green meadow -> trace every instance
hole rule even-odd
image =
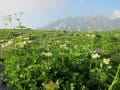
[[[56,31],[28,30],[0,30],[0,65],[4,65],[4,69],[2,70],[3,78],[2,80],[4,84],[8,86],[11,90],[120,90],[120,32],[119,30],[109,31],[103,31],[99,32],[95,31],[90,32],[86,32],[60,31]]]

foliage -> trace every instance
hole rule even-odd
[[[6,28],[14,29],[12,28],[17,29],[22,29],[20,30],[27,29],[31,29],[23,25],[21,18],[22,17],[24,13],[22,12],[18,12],[20,13],[16,13],[4,16],[3,19],[5,25],[5,29]],[[13,27],[13,25],[14,25],[14,26]]]
[[[108,90],[106,89],[113,90],[118,90],[120,89],[119,85],[120,77],[120,65],[119,67],[120,61],[119,51],[120,45],[120,31],[104,32],[90,32],[92,33],[84,32],[67,32],[65,33],[53,31],[11,31],[11,30],[6,32],[4,31],[0,31],[0,32],[4,34],[5,36],[0,35],[1,40],[5,38],[9,39],[4,42],[8,43],[10,39],[13,39],[13,44],[12,42],[9,46],[9,50],[6,50],[4,54],[3,55],[5,58],[4,67],[5,65],[4,74],[4,81],[11,89],[12,90]],[[6,49],[1,47],[1,51],[2,50]]]

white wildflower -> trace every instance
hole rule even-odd
[[[19,36],[16,38],[23,38],[23,36]]]
[[[95,38],[97,36],[93,34],[92,36],[91,34],[91,38]]]
[[[61,45],[60,44],[60,48],[67,48],[67,45],[65,44]]]
[[[23,45],[24,45],[28,42],[25,41],[23,41]]]
[[[68,44],[71,42],[67,40],[66,41],[65,39],[65,43]]]
[[[98,53],[94,53],[90,55],[92,56],[91,57],[94,59],[100,58],[100,55]]]
[[[1,44],[2,49],[3,48],[8,46],[12,44],[13,44],[13,39],[9,40],[8,42],[4,43]]]
[[[86,34],[87,38],[88,37],[92,36],[90,34]]]
[[[5,46],[5,44],[1,44],[1,48],[4,48]]]
[[[3,43],[4,41],[5,40],[0,40],[0,43]]]
[[[19,45],[20,47],[24,47],[25,43],[26,44],[28,43],[25,41],[21,42],[20,42],[15,45]]]
[[[25,37],[27,38],[23,38],[23,40],[29,40],[29,38]]]
[[[75,45],[74,47],[75,49],[78,48],[78,45]]]
[[[111,69],[112,67],[113,66],[108,66],[108,69]]]
[[[29,39],[28,43],[32,43],[31,39],[30,41]]]
[[[10,45],[13,43],[13,39],[12,39],[8,41],[7,44]]]
[[[110,58],[104,58],[103,61],[104,64],[109,64],[110,62]]]

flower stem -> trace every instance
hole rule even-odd
[[[119,66],[118,66],[116,74],[112,82],[112,83],[108,89],[108,90],[112,90],[113,87],[117,82],[120,70],[120,63]]]

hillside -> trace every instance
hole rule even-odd
[[[97,31],[102,30],[111,30],[120,29],[120,18],[113,19],[103,16],[97,16],[95,17],[69,17],[57,20],[49,24],[44,27],[43,27],[40,29],[50,30],[54,29],[59,30],[77,30],[86,31],[90,29],[99,30]]]

